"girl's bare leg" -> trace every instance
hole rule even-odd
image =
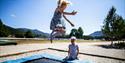
[[[53,36],[54,30],[53,30],[50,35],[50,40],[52,44],[53,41],[54,36],[53,38]]]
[[[61,29],[60,31],[55,31],[53,30],[50,35],[50,40],[52,44],[54,37],[59,36],[65,35],[65,29]]]
[[[51,43],[53,43],[53,39],[57,36],[61,36],[59,35],[61,34],[56,31],[52,31],[51,36],[50,34],[50,39]]]

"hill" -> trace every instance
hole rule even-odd
[[[92,33],[88,36],[96,37],[103,36],[103,35],[102,31],[96,31]]]
[[[49,37],[49,33],[47,33],[40,31],[36,29],[32,29],[24,28],[14,28],[10,26],[6,25],[2,23],[2,20],[0,20],[0,37],[8,37],[6,36],[12,35],[16,37],[24,37],[24,35],[29,29],[31,31],[35,38],[36,37]]]

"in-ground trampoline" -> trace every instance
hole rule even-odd
[[[42,53],[44,54],[34,55],[29,57],[17,59],[18,60],[11,60],[3,62],[4,63],[94,63],[88,60],[76,60],[64,62],[62,57],[57,57],[59,56],[51,55],[46,53]]]

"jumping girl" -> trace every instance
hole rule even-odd
[[[65,29],[66,29],[64,21],[62,18],[64,17],[65,20],[71,24],[71,26],[74,26],[74,24],[69,21],[66,17],[65,15],[74,15],[78,12],[74,11],[70,12],[72,13],[66,12],[64,11],[66,8],[68,4],[70,4],[68,1],[64,0],[59,0],[58,3],[58,5],[54,13],[53,17],[51,21],[50,28],[52,31],[50,36],[51,44],[53,39],[55,36],[60,36],[65,34]]]

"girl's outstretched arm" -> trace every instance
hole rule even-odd
[[[72,13],[67,12],[63,12],[63,14],[68,15],[74,15],[78,12],[75,11],[70,12]]]
[[[67,20],[65,21],[69,22],[72,27],[74,27],[74,24],[68,19],[67,18],[63,13],[63,17]]]

